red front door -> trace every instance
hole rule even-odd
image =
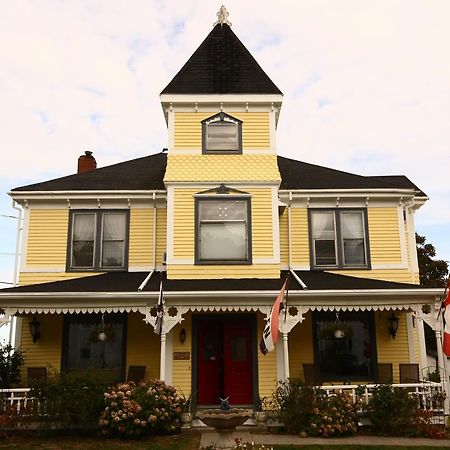
[[[231,405],[251,404],[253,400],[253,366],[254,350],[252,344],[252,318],[224,318],[206,318],[197,321],[197,401],[199,405],[217,405],[220,398],[228,397]]]

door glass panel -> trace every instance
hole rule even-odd
[[[231,344],[231,359],[234,361],[247,361],[247,340],[246,336],[232,336],[230,344]]]
[[[204,339],[203,358],[206,361],[212,361],[216,360],[217,354],[217,337],[214,335],[206,335]]]

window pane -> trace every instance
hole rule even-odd
[[[247,232],[245,223],[234,222],[224,223],[201,223],[199,233],[199,260],[230,260],[245,261],[248,259],[247,248]]]
[[[124,242],[122,241],[104,241],[102,247],[102,267],[122,267],[124,264],[123,258]]]
[[[203,201],[199,203],[199,213],[200,221],[209,220],[227,221],[228,220],[238,220],[247,221],[247,201]]]
[[[336,254],[336,249],[335,216],[333,212],[313,212],[311,216],[312,220],[312,231],[314,243],[315,265],[320,266],[333,266],[337,265]]]
[[[107,213],[103,215],[103,240],[124,240],[125,236],[126,220],[125,214],[121,213]]]
[[[341,213],[341,223],[343,243],[344,265],[362,266],[366,264],[365,249],[364,234],[363,215],[361,212],[353,213],[346,213]]]
[[[105,314],[105,329],[107,337],[105,341],[98,340],[98,332],[100,331],[101,315],[86,314],[86,315],[70,315],[67,326],[68,331],[67,364],[68,371],[87,370],[91,370],[98,371],[102,378],[109,382],[119,381],[121,377],[121,373],[123,364],[123,354],[124,324],[122,315],[111,315]]]
[[[314,239],[326,239],[328,240],[335,239],[335,231],[334,212],[313,212],[312,217],[313,235]]]
[[[74,214],[73,219],[73,236],[72,245],[71,266],[74,268],[90,268],[94,266],[94,251],[95,221],[95,214]]]
[[[336,265],[335,241],[323,240],[316,240],[314,244],[315,246],[315,264],[319,266],[323,265]]]
[[[206,144],[207,150],[238,150],[238,125],[230,122],[222,121],[218,121],[206,125]]]
[[[336,379],[342,381],[349,379],[361,379],[373,377],[374,351],[375,344],[371,337],[371,313],[347,313],[341,312],[339,316],[339,327],[344,333],[343,337],[337,339],[335,333],[337,326],[335,313],[319,313],[315,315],[315,324],[317,340],[317,357],[321,375],[323,379]]]

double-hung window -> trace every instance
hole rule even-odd
[[[242,121],[222,112],[202,121],[202,147],[203,153],[242,153]]]
[[[213,198],[196,198],[196,264],[251,264],[251,231],[250,208],[250,199],[232,197],[223,199]]]
[[[128,211],[90,211],[86,210],[84,211],[72,211],[70,222],[68,254],[68,270],[125,270],[127,263],[127,257]]]
[[[367,228],[367,215],[366,210],[349,209],[329,210],[310,210],[311,259],[313,268],[369,268],[369,252]]]

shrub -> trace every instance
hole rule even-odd
[[[12,385],[20,383],[20,367],[24,364],[24,360],[23,353],[21,349],[14,349],[14,347],[9,344],[0,344],[0,389],[8,389]]]
[[[2,406],[0,410],[0,438],[8,438],[10,433],[20,429],[22,430],[27,428],[29,424],[29,420],[28,409],[22,406],[19,411],[16,405],[10,405],[5,402]]]
[[[180,415],[182,411],[183,399],[178,396],[175,388],[159,380],[153,380],[136,386],[133,382],[119,384],[104,393],[106,407],[100,416],[99,423],[102,433],[125,438],[134,438],[145,435],[177,432],[180,427]]]
[[[44,380],[37,380],[32,383],[29,396],[35,398],[39,403],[39,407],[35,404],[32,413],[34,419],[40,422],[45,428],[52,427],[67,430],[90,428],[95,427],[98,417],[104,406],[103,395],[107,385],[90,372],[85,372],[80,374],[69,373]]]
[[[418,402],[416,396],[410,396],[408,391],[403,388],[394,387],[388,384],[377,386],[374,390],[371,398],[366,408],[367,415],[370,420],[373,431],[383,434],[392,435],[400,435],[415,433],[415,420],[418,410]]]
[[[298,433],[302,435],[319,436],[327,437],[331,435],[335,436],[355,433],[357,428],[357,413],[359,401],[353,402],[350,396],[346,394],[339,394],[328,397],[322,389],[308,386],[296,379],[291,379],[286,382],[281,382],[274,394],[274,404],[279,411],[279,418],[289,433]]]

